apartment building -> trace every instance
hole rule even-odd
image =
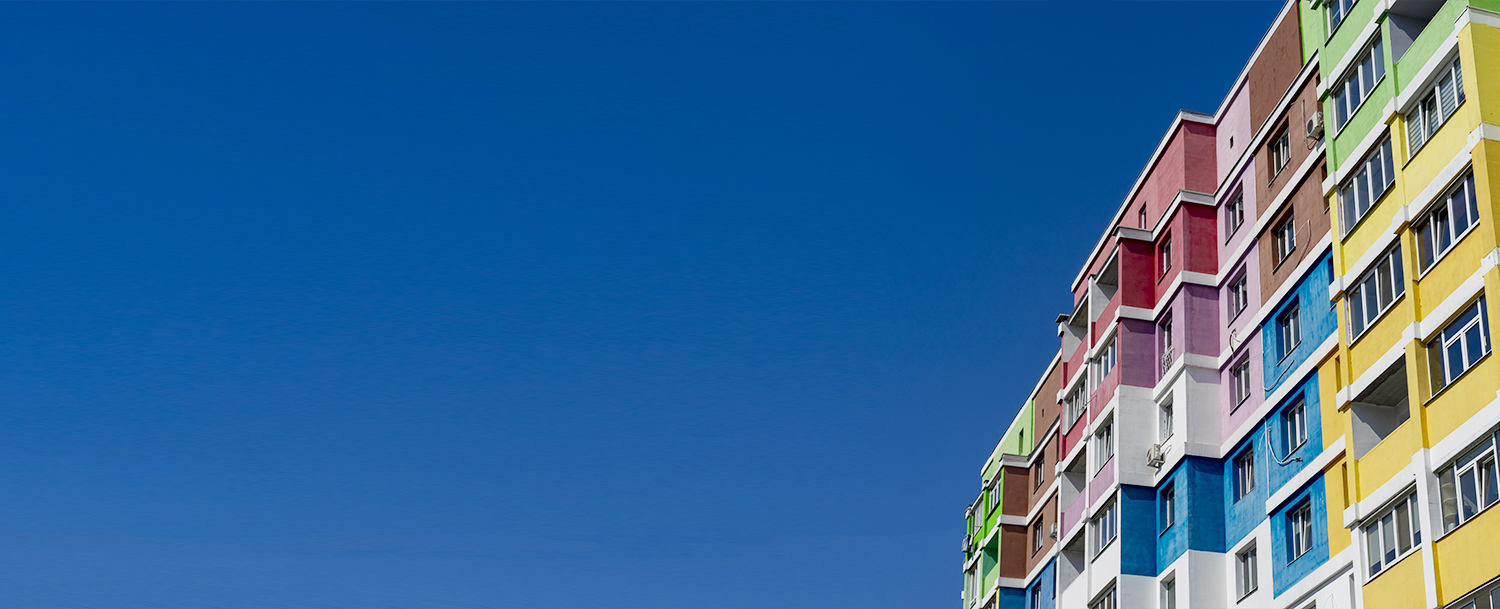
[[[983,493],[969,510],[970,536],[965,542],[965,608],[1270,607],[1278,609],[1396,607],[1500,609],[1500,554],[1484,546],[1500,522],[1487,508],[1500,501],[1500,366],[1491,361],[1487,285],[1500,285],[1490,158],[1500,161],[1500,94],[1487,92],[1500,58],[1500,1],[1304,0],[1286,3],[1214,114],[1179,112],[1070,286],[1073,309],[1057,317],[1060,348],[981,471]]]

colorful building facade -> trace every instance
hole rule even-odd
[[[1488,286],[1500,286],[1500,231],[1495,225],[1500,181],[1500,89],[1500,3],[1409,0],[1305,0],[1286,3],[1215,113],[1179,112],[1071,285],[1074,307],[1057,318],[1060,348],[981,470],[981,494],[965,513],[964,609],[1270,607],[1279,609],[1404,607],[1500,609],[1500,551],[1485,541],[1500,538],[1500,452],[1500,366],[1491,359]]]

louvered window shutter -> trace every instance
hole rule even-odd
[[[1420,149],[1424,142],[1422,120],[1421,104],[1411,112],[1405,116],[1405,121],[1408,138],[1408,157]]]
[[[1444,120],[1450,117],[1456,108],[1457,104],[1455,99],[1454,90],[1454,83],[1451,75],[1445,77],[1438,83],[1438,94],[1441,106],[1442,116]]]
[[[1465,99],[1460,62],[1457,59],[1453,64],[1453,73],[1456,86],[1456,97],[1459,103],[1462,103]]]

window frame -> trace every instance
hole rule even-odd
[[[1429,397],[1429,402],[1455,384],[1469,371],[1475,368],[1492,351],[1487,310],[1487,298],[1483,294],[1453,317],[1429,340],[1423,344],[1428,358],[1429,380],[1433,388]],[[1476,356],[1468,359],[1464,368],[1453,374],[1449,359],[1453,346],[1458,346],[1464,355],[1468,356],[1469,344],[1469,331],[1479,329],[1480,353]],[[1475,313],[1474,319],[1468,319],[1471,312]],[[1454,330],[1453,337],[1449,336],[1450,330]],[[1434,359],[1438,365],[1434,368]]]
[[[1383,138],[1352,168],[1349,176],[1335,188],[1335,194],[1340,208],[1341,238],[1347,238],[1393,189],[1395,173],[1393,139],[1388,131]],[[1366,192],[1368,203],[1361,212],[1359,208],[1359,192]],[[1377,168],[1381,174],[1378,193],[1374,176]]]
[[[1296,507],[1288,511],[1286,516],[1288,528],[1287,544],[1289,557],[1288,563],[1294,562],[1302,556],[1308,553],[1314,543],[1314,536],[1312,506],[1311,500],[1307,499]]]
[[[1328,38],[1330,39],[1342,24],[1347,21],[1348,14],[1357,0],[1329,0],[1324,3],[1325,9],[1325,25],[1327,26]],[[1335,13],[1330,7],[1341,6],[1342,12]],[[1335,14],[1337,14],[1337,20],[1335,21]]]
[[[1417,493],[1412,489],[1365,521],[1369,523],[1359,527],[1360,537],[1365,549],[1366,577],[1372,579],[1388,571],[1393,565],[1421,549],[1422,541],[1421,513]],[[1404,551],[1399,548],[1404,540],[1407,546]],[[1407,531],[1403,534],[1400,529],[1404,523]],[[1388,548],[1384,547],[1387,542],[1396,547]]]
[[[1406,295],[1404,267],[1402,257],[1402,244],[1398,241],[1360,276],[1345,293],[1346,320],[1349,333],[1349,344],[1354,345],[1380,320],[1394,308]],[[1389,280],[1390,298],[1384,305],[1380,304],[1382,271],[1385,271],[1384,279]],[[1369,306],[1368,289],[1374,289],[1377,308],[1372,315]],[[1360,303],[1356,309],[1355,301]]]
[[[1271,168],[1271,182],[1275,181],[1286,167],[1290,164],[1290,130],[1289,125],[1282,125],[1279,133],[1271,138],[1268,148]]]
[[[1258,549],[1255,542],[1251,543],[1235,553],[1235,567],[1237,602],[1241,602],[1258,590]]]
[[[1481,440],[1468,447],[1458,456],[1434,472],[1439,481],[1440,515],[1444,535],[1469,522],[1500,502],[1500,473],[1494,469],[1500,461],[1500,433],[1493,430]],[[1473,512],[1467,513],[1462,502],[1464,493],[1462,488],[1466,474],[1473,474],[1475,507]],[[1486,503],[1487,495],[1497,498]],[[1489,472],[1484,471],[1486,462],[1490,464]],[[1486,487],[1486,472],[1490,476]]]
[[[1279,351],[1278,366],[1294,353],[1301,343],[1300,304],[1294,300],[1290,307],[1275,318],[1277,325],[1276,331]]]
[[[1251,495],[1256,488],[1255,453],[1253,445],[1246,448],[1232,459],[1233,488],[1235,496],[1234,501],[1238,503]]]
[[[1034,522],[1030,528],[1033,535],[1032,551],[1030,552],[1034,555],[1040,550],[1043,545],[1042,534],[1043,520],[1039,517],[1038,520]]]
[[[1335,127],[1334,138],[1338,136],[1373,94],[1374,90],[1383,82],[1387,74],[1385,63],[1383,37],[1377,33],[1363,48],[1355,60],[1351,62],[1349,68],[1335,80],[1334,86],[1330,88],[1330,95],[1335,105],[1333,109]],[[1345,103],[1350,85],[1357,79],[1363,77],[1363,69],[1367,59],[1371,61],[1371,81],[1368,87],[1361,87],[1361,96],[1357,103],[1351,105]],[[1347,114],[1341,114],[1347,104]]]
[[[1225,219],[1226,225],[1225,240],[1227,241],[1231,237],[1236,234],[1238,230],[1244,223],[1244,193],[1242,188],[1229,201],[1225,206]]]
[[[1248,291],[1248,273],[1242,269],[1239,275],[1233,280],[1231,280],[1229,287],[1229,300],[1230,310],[1229,319],[1230,323],[1237,319],[1239,315],[1248,309],[1249,302]]]
[[[1415,255],[1419,281],[1461,243],[1479,224],[1477,200],[1472,167],[1446,190],[1411,223],[1411,229],[1417,244]],[[1446,214],[1448,245],[1439,251],[1435,246],[1435,233],[1426,233],[1425,229],[1435,221],[1439,214]],[[1467,226],[1459,231],[1453,231],[1455,212],[1454,197],[1464,196],[1464,212],[1470,220]]]
[[[1159,534],[1165,534],[1175,523],[1175,482],[1168,482],[1158,494],[1158,517],[1162,524],[1159,525],[1160,530]]]
[[[1175,420],[1174,405],[1170,401],[1159,405],[1158,409],[1159,437],[1159,443],[1163,444],[1174,435]]]
[[[1463,88],[1461,57],[1454,57],[1445,70],[1433,76],[1433,81],[1422,89],[1421,94],[1414,96],[1418,100],[1409,112],[1401,113],[1406,132],[1408,144],[1407,157],[1408,162],[1417,155],[1442,127],[1448,124],[1462,107],[1466,99]],[[1443,83],[1451,80],[1454,87],[1452,91],[1454,106],[1449,110],[1445,111],[1442,106]],[[1432,106],[1438,119],[1435,124],[1430,120],[1431,116],[1428,112],[1428,100],[1433,101]],[[1419,128],[1420,140],[1414,139],[1412,129],[1414,125]]]
[[[1089,541],[1093,548],[1091,560],[1095,559],[1118,538],[1118,497],[1112,497],[1107,502],[1089,521]]]
[[[1092,472],[1097,475],[1115,454],[1113,436],[1113,418],[1111,417],[1100,424],[1093,433],[1093,445],[1096,461]]]
[[[1306,398],[1299,396],[1293,404],[1282,412],[1283,438],[1287,456],[1299,449],[1307,440]]]
[[[1231,407],[1231,412],[1247,401],[1251,393],[1249,357],[1245,356],[1236,363],[1231,366],[1231,399],[1234,403]]]
[[[1274,263],[1273,270],[1291,258],[1296,251],[1297,246],[1296,237],[1296,214],[1289,213],[1286,218],[1276,224],[1272,230],[1273,247],[1272,252],[1276,259]]]

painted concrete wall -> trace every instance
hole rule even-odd
[[[1300,491],[1276,510],[1270,518],[1273,524],[1271,531],[1272,550],[1269,554],[1273,571],[1274,591],[1278,596],[1327,561],[1330,555],[1326,528],[1317,525],[1327,521],[1328,515],[1323,479],[1319,476],[1314,478]],[[1312,541],[1309,551],[1294,560],[1290,555],[1290,521],[1287,514],[1305,504],[1312,507]]]
[[[1027,592],[1025,605],[1026,609],[1056,609],[1057,605],[1056,592],[1056,560],[1054,559],[1047,564],[1039,574]],[[1033,602],[1034,597],[1039,602]]]
[[[1286,376],[1307,360],[1312,352],[1338,330],[1338,319],[1334,309],[1328,302],[1328,286],[1332,281],[1326,255],[1301,278],[1288,296],[1277,305],[1262,325],[1263,365],[1267,373],[1263,387],[1251,387],[1269,394],[1287,380]],[[1282,345],[1277,321],[1294,306],[1298,308],[1298,315],[1301,326],[1301,341],[1293,348]],[[1284,357],[1278,355],[1285,350],[1291,351]]]
[[[1251,141],[1253,130],[1250,124],[1248,80],[1241,80],[1229,96],[1229,100],[1216,126],[1216,136],[1215,141],[1217,170],[1216,175],[1221,183],[1228,177],[1238,159],[1244,154]]]
[[[1321,404],[1318,373],[1314,372],[1301,382],[1297,389],[1287,395],[1261,424],[1259,432],[1262,436],[1269,436],[1268,443],[1274,454],[1269,455],[1267,476],[1270,492],[1276,492],[1310,463],[1323,450],[1322,431],[1322,419],[1319,415]],[[1299,400],[1303,400],[1307,437],[1305,443],[1295,447],[1287,446],[1286,434],[1287,420],[1284,415]]]

